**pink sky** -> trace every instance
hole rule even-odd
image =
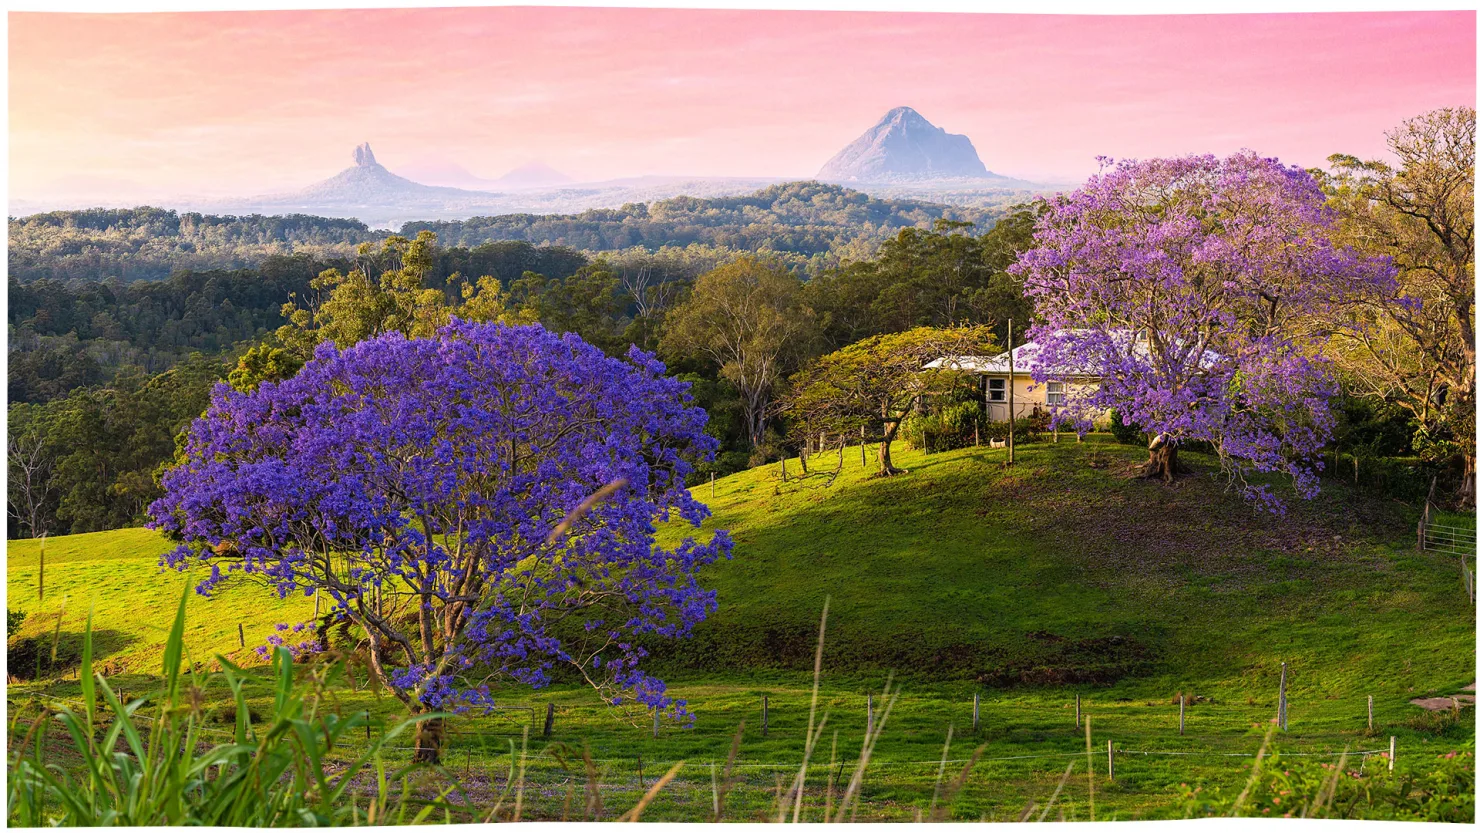
[[[450,160],[486,178],[538,159],[583,180],[646,174],[807,177],[893,106],[908,105],[950,132],[969,135],[988,169],[1009,175],[1079,177],[1094,171],[1097,154],[1125,157],[1253,149],[1297,164],[1320,165],[1331,152],[1379,155],[1385,130],[1430,108],[1475,104],[1475,13],[1467,12],[1123,17],[546,8],[489,8],[110,15],[10,14],[10,189],[12,198],[41,198],[66,191],[127,192],[143,181],[164,192],[256,194],[306,185],[350,165],[353,145],[368,140],[388,169]]]

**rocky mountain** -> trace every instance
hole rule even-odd
[[[878,182],[951,179],[1008,179],[987,171],[968,136],[949,133],[931,123],[911,107],[900,106],[890,110],[880,121],[843,149],[825,164],[817,175],[820,180],[840,182]]]

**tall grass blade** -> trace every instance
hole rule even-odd
[[[685,765],[686,761],[680,760],[673,765],[664,776],[663,776],[649,788],[634,807],[617,820],[624,822],[635,822],[639,820],[642,813],[663,788],[674,779],[681,768]]]

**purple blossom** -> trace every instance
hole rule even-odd
[[[1329,439],[1334,421],[1327,401],[1337,392],[1317,329],[1305,325],[1333,305],[1368,290],[1393,285],[1393,270],[1386,260],[1364,258],[1331,243],[1333,217],[1315,180],[1306,171],[1245,151],[1223,159],[1201,156],[1139,161],[1102,159],[1102,171],[1077,191],[1052,203],[1035,228],[1035,245],[1010,270],[1021,277],[1039,318],[1027,335],[1039,343],[1038,372],[1046,381],[1098,377],[1098,385],[1069,386],[1066,402],[1053,410],[1056,423],[1087,430],[1091,416],[1110,408],[1173,445],[1202,440],[1214,447],[1232,484],[1261,506],[1280,512],[1282,506],[1266,485],[1247,482],[1248,473],[1288,474],[1300,496],[1311,497],[1317,492],[1318,452]]]
[[[325,343],[297,376],[246,394],[218,386],[210,408],[189,430],[183,463],[163,476],[165,495],[151,506],[151,526],[185,542],[160,560],[177,570],[202,561],[214,568],[201,590],[208,593],[222,579],[219,565],[266,580],[281,597],[318,590],[335,618],[344,617],[365,630],[392,690],[413,708],[457,709],[491,706],[488,681],[500,678],[544,686],[562,664],[617,699],[683,715],[683,704],[668,696],[662,683],[641,672],[641,638],[683,638],[716,607],[715,594],[698,584],[699,570],[732,551],[731,538],[721,530],[706,544],[688,538],[670,548],[655,544],[655,525],[676,517],[697,527],[709,513],[684,487],[696,461],[711,459],[718,443],[703,432],[707,416],[655,358],[634,348],[625,361],[608,357],[573,335],[556,336],[540,327],[453,322],[434,339],[412,340],[394,332],[340,351]],[[608,492],[555,536],[561,521],[604,487]]]

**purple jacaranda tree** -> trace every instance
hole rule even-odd
[[[319,592],[331,600],[329,616],[359,626],[367,640],[371,669],[413,713],[491,707],[490,681],[508,679],[540,687],[560,665],[572,669],[614,704],[633,704],[688,719],[685,707],[639,667],[647,638],[685,636],[716,607],[715,595],[696,581],[701,568],[730,553],[731,539],[721,530],[706,544],[689,538],[669,548],[655,543],[655,525],[676,516],[698,526],[709,511],[684,488],[695,461],[712,458],[717,442],[703,432],[707,417],[655,358],[634,348],[624,360],[610,358],[573,335],[556,336],[540,327],[454,322],[432,339],[409,339],[395,332],[341,350],[325,343],[296,377],[243,394],[219,385],[207,412],[189,428],[182,461],[162,478],[165,495],[151,506],[152,526],[184,542],[162,561],[180,569],[203,563],[211,571],[198,590],[205,594],[235,574],[267,582],[282,596]],[[418,759],[436,761],[442,726],[428,719],[418,734]]]
[[[1233,486],[1273,510],[1282,508],[1267,486],[1246,480],[1251,472],[1282,472],[1290,476],[1299,495],[1310,498],[1318,491],[1319,454],[1334,425],[1328,402],[1337,390],[1315,330],[1304,325],[1311,315],[1353,293],[1393,281],[1387,262],[1363,258],[1330,242],[1334,218],[1310,173],[1246,151],[1221,159],[1205,156],[1115,162],[1102,159],[1102,170],[1078,190],[1053,202],[1035,226],[1035,245],[1012,267],[1035,304],[1037,319],[1028,336],[1040,345],[1034,368],[1041,381],[1065,381],[1066,399],[1053,418],[1086,431],[1090,417],[1112,407],[1153,437],[1145,475],[1170,480],[1178,470],[1177,449],[1186,442],[1203,441],[1214,447]]]

